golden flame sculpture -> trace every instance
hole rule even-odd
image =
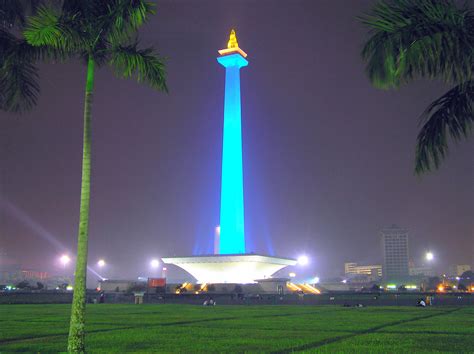
[[[236,35],[236,33],[235,29],[232,29],[230,33],[229,40],[226,48],[218,51],[221,56],[237,53],[238,53],[243,56],[242,57],[246,58],[247,54],[239,47]]]
[[[227,49],[237,48],[239,47],[238,44],[235,30],[233,29],[232,28],[230,35],[227,47],[229,48]]]

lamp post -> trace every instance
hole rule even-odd
[[[304,266],[308,265],[309,261],[309,259],[306,255],[302,255],[298,257],[297,261],[300,266]]]
[[[160,263],[157,259],[152,259],[150,263],[150,266],[154,269],[158,268]]]
[[[65,268],[67,264],[71,261],[70,257],[66,254],[60,257],[60,261],[63,266],[63,268]]]

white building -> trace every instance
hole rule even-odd
[[[393,224],[392,226],[385,228],[381,231],[382,240],[383,256],[384,259],[383,270],[385,280],[390,281],[397,281],[406,279],[409,275],[409,262],[408,239],[408,233],[407,229],[401,228]]]

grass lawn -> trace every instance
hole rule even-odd
[[[139,305],[97,304],[87,307],[87,346],[88,352],[231,352],[355,352],[360,353],[389,352],[474,352],[474,307],[452,308],[382,307],[348,308],[333,306],[225,306],[207,307],[187,305]],[[41,352],[65,351],[70,305],[0,305],[0,352],[22,351]]]

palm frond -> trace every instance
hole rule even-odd
[[[0,0],[0,27],[6,28],[10,28],[17,24],[23,24],[25,20],[25,10],[23,5],[20,0]]]
[[[382,88],[397,87],[401,84],[416,77],[441,78],[447,82],[454,83],[470,80],[473,74],[474,60],[474,14],[466,7],[460,8],[452,0],[393,0],[377,2],[371,13],[361,18],[362,23],[371,28],[371,36],[366,43],[362,51],[362,57],[367,62],[366,70],[369,77],[375,86]]]
[[[24,58],[16,52],[9,55],[0,68],[0,109],[13,112],[22,112],[30,110],[36,104],[40,89],[38,82],[38,69],[33,62]]]
[[[109,2],[106,7],[106,11],[102,17],[103,27],[107,35],[108,41],[115,45],[119,45],[130,38],[133,33],[137,31],[139,27],[143,25],[147,20],[149,16],[155,13],[154,6],[152,2],[144,0],[115,0]]]
[[[423,126],[417,138],[415,173],[420,174],[438,168],[441,162],[446,156],[448,152],[448,139],[449,137],[456,142],[468,137],[472,131],[472,125],[474,121],[474,81],[468,81],[455,87],[439,98],[430,105],[423,114]]]
[[[135,77],[138,82],[144,82],[156,90],[167,91],[165,66],[163,60],[156,54],[154,52],[153,48],[139,49],[137,47],[137,43],[131,45],[114,47],[111,51],[111,58],[109,63],[113,68],[117,76],[125,78]]]
[[[36,15],[29,18],[27,24],[24,35],[29,44],[36,46],[48,46],[67,51],[71,51],[81,49],[85,47],[84,39],[80,32],[78,27],[74,23],[75,20],[73,16],[68,18],[62,17],[51,8],[43,7],[38,10]]]

